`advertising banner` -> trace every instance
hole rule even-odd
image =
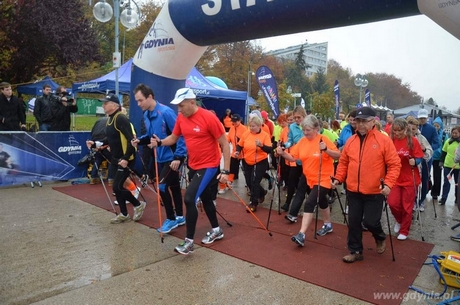
[[[338,121],[339,118],[340,106],[340,88],[338,80],[335,80],[334,86],[335,104],[335,117]]]
[[[0,135],[0,187],[9,186],[19,184],[26,184],[37,181],[48,181],[65,180],[82,177],[86,176],[87,164],[82,166],[77,165],[78,160],[88,153],[88,149],[85,142],[90,136],[90,132],[41,132],[37,133],[15,132],[2,132]]]
[[[279,103],[277,86],[275,78],[272,72],[268,67],[264,66],[260,66],[256,71],[256,75],[257,81],[262,92],[269,106],[272,111],[275,118],[276,118],[280,115],[279,108]]]

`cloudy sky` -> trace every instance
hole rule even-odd
[[[334,59],[346,68],[350,68],[354,74],[359,73],[364,74],[369,72],[376,73],[383,72],[394,75],[401,79],[403,83],[409,83],[412,89],[426,99],[432,97],[440,107],[444,106],[455,112],[460,106],[460,41],[427,17],[421,15],[416,16],[360,25],[262,39],[258,41],[267,51],[300,44],[306,40],[310,43],[328,42],[329,52],[329,59]]]

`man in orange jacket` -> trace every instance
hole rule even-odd
[[[369,107],[364,107],[358,110],[355,118],[357,131],[346,143],[340,157],[335,178],[333,180],[333,188],[339,183],[346,182],[349,202],[349,226],[347,244],[350,254],[343,257],[343,261],[347,263],[363,260],[362,223],[372,233],[375,240],[377,253],[382,254],[386,248],[385,241],[386,237],[381,225],[381,219],[384,197],[389,194],[399,175],[401,164],[395,147],[390,137],[384,135],[375,129],[375,111]],[[383,178],[383,189],[380,183]]]

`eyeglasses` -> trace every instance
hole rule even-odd
[[[363,124],[368,123],[373,121],[374,119],[365,120],[363,119],[355,119],[356,123],[359,124]]]

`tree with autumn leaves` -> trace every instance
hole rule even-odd
[[[87,0],[1,0],[2,10],[0,14],[0,81],[7,81],[13,84],[27,83],[48,75],[58,79],[61,84],[69,86],[74,82],[81,81],[98,77],[112,70],[112,54],[114,50],[114,29],[113,20],[106,23],[99,23],[93,16]],[[283,59],[267,56],[264,49],[255,41],[241,41],[209,47],[195,67],[206,76],[215,76],[224,80],[230,89],[246,91],[250,80],[251,90],[250,94],[265,110],[270,111],[263,97],[258,95],[259,87],[253,74],[261,64],[267,66],[273,71],[278,85],[280,108],[282,112],[288,106],[293,107],[293,98],[286,92],[289,85],[293,92],[301,93],[307,109],[324,117],[332,117],[334,105],[333,86],[335,80],[339,80],[341,92],[341,108],[347,112],[357,104],[359,91],[353,83],[354,76],[350,69],[344,68],[333,59],[329,59],[327,72],[319,71],[311,78],[306,76],[305,71],[308,66],[305,61],[302,47],[293,60]],[[410,84],[404,83],[397,77],[383,73],[371,73],[366,75],[369,81],[369,88],[374,102],[394,109],[420,102],[420,96],[410,89]],[[143,2],[140,8],[142,16],[138,27],[128,30],[120,26],[120,48],[122,52],[122,61],[126,61],[133,56],[162,8],[154,2]]]

